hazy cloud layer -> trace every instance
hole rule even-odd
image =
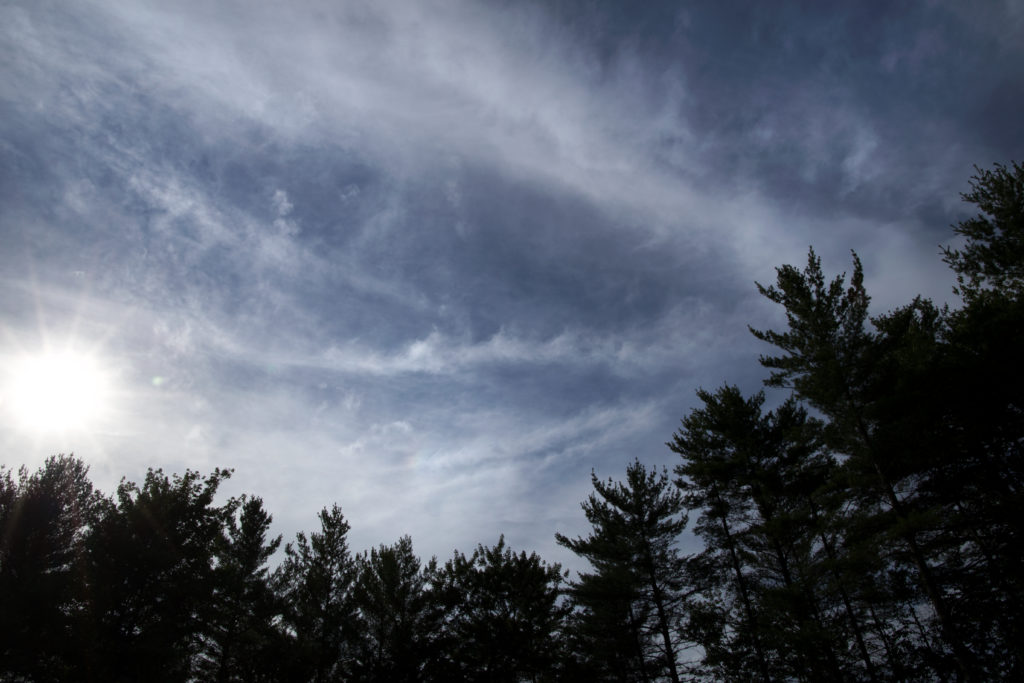
[[[36,465],[50,452],[73,450],[91,462],[97,482],[110,491],[121,473],[139,479],[147,466],[237,469],[229,490],[263,495],[281,533],[312,527],[316,510],[337,500],[351,519],[357,549],[412,533],[420,553],[445,555],[506,534],[511,542],[563,560],[552,535],[583,530],[578,504],[588,492],[590,472],[618,477],[628,460],[673,464],[663,444],[694,401],[694,389],[732,382],[755,391],[762,376],[746,325],[777,325],[780,315],[753,290],[785,262],[801,263],[812,243],[832,272],[848,269],[850,248],[861,254],[878,310],[902,304],[918,292],[947,301],[952,280],[938,258],[973,165],[1022,158],[1024,132],[1016,119],[1024,103],[1024,14],[1012,1],[966,10],[954,1],[908,5],[675,3],[461,2],[41,2],[0,6],[0,308],[4,362],[47,344],[72,344],[100,355],[119,389],[103,423],[75,434],[28,434],[9,418],[12,396],[3,396],[3,463]]]

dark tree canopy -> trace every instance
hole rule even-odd
[[[38,471],[30,475],[23,467],[16,483],[7,470],[0,470],[0,660],[8,674],[30,680],[51,681],[65,680],[84,665],[81,650],[75,646],[89,636],[85,566],[86,541],[100,517],[105,501],[89,482],[87,465],[72,456],[59,455],[48,458]]]
[[[355,624],[352,590],[356,574],[355,563],[349,549],[347,537],[350,527],[339,506],[335,504],[329,509],[325,508],[319,513],[320,531],[307,535],[302,532],[298,534],[294,545],[290,543],[285,546],[285,558],[275,574],[276,589],[284,603],[283,624],[292,641],[288,673],[290,677],[322,683],[346,677],[351,663]]]
[[[97,680],[183,680],[194,673],[193,669],[210,633],[215,614],[215,553],[222,543],[228,507],[213,504],[218,487],[231,472],[217,469],[205,478],[193,470],[169,477],[160,470],[150,470],[141,486],[123,480],[117,491],[116,502],[103,516],[89,538],[88,568],[97,634],[94,669]]]
[[[357,610],[357,631],[361,634],[357,642],[355,656],[355,678],[364,681],[407,683],[426,680],[436,671],[436,651],[441,644],[442,612],[433,588],[429,583],[430,575],[422,566],[419,558],[414,554],[411,537],[403,536],[395,545],[380,545],[357,558],[357,577],[354,589],[354,603]]]
[[[944,260],[958,276],[958,292],[969,303],[989,292],[1020,301],[1024,290],[1024,166],[1012,161],[1010,167],[996,163],[992,169],[976,169],[976,175],[971,178],[971,191],[962,195],[964,201],[974,204],[981,210],[980,214],[960,222],[954,228],[954,233],[966,239],[963,249],[943,248]]]
[[[268,538],[272,517],[265,509],[261,498],[244,496],[229,502],[231,513],[225,520],[226,532],[219,550],[215,581],[215,611],[208,640],[200,662],[201,678],[219,681],[268,681],[278,679],[277,663],[282,657],[285,641],[275,624],[282,607],[269,584],[268,562],[281,544],[281,537]]]
[[[590,562],[595,572],[582,574],[569,591],[582,610],[576,621],[580,645],[588,648],[594,674],[605,680],[654,680],[664,677],[675,682],[680,680],[681,631],[684,614],[684,562],[676,544],[687,522],[679,492],[673,488],[666,472],[648,471],[638,460],[627,466],[625,483],[603,482],[592,473],[592,482],[595,490],[581,506],[593,530],[587,538],[570,539],[560,534],[556,535],[557,542]]]
[[[560,588],[564,578],[559,564],[548,565],[536,553],[512,552],[502,536],[494,547],[479,545],[469,557],[457,551],[435,575],[446,609],[445,629],[449,636],[447,643],[452,649],[450,680],[473,682],[508,682],[541,680],[547,672],[557,669],[564,611],[559,602]]]

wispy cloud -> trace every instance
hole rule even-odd
[[[919,292],[943,299],[951,283],[935,253],[956,214],[970,164],[1002,159],[1022,144],[1020,128],[999,117],[1021,108],[1011,84],[1024,75],[1013,2],[967,12],[952,2],[886,9],[643,5],[596,4],[582,17],[544,3],[405,2],[52,2],[0,5],[0,177],[1,353],[73,337],[106,355],[121,386],[116,421],[74,446],[62,437],[30,439],[6,422],[0,445],[28,461],[71,447],[95,459],[97,477],[140,476],[146,465],[238,468],[233,486],[263,494],[283,531],[309,527],[316,509],[336,499],[351,513],[360,544],[373,545],[409,531],[427,554],[494,540],[499,533],[554,554],[553,531],[572,533],[591,468],[613,477],[632,456],[663,463],[663,443],[693,399],[693,388],[731,381],[755,389],[762,378],[746,325],[776,326],[779,313],[757,297],[752,281],[769,282],[780,263],[801,263],[813,243],[831,271],[849,270],[849,248],[861,253],[878,309],[895,306]]]

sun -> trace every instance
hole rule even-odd
[[[13,363],[5,398],[9,409],[22,427],[39,432],[57,432],[83,430],[95,424],[108,408],[110,397],[110,377],[95,356],[73,351],[60,351],[22,357]]]

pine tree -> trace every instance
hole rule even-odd
[[[513,552],[501,537],[495,546],[478,546],[470,557],[456,551],[451,559],[435,572],[432,580],[438,583],[438,592],[446,608],[445,623],[445,641],[451,648],[448,681],[497,682],[542,681],[559,666],[565,611],[559,602],[560,586],[564,577],[558,564],[547,565],[536,553]]]
[[[218,562],[215,574],[215,608],[210,635],[203,654],[203,664],[200,674],[203,679],[220,682],[233,681],[270,681],[279,679],[276,663],[280,658],[284,638],[274,623],[281,610],[269,584],[268,561],[281,544],[281,536],[267,539],[272,517],[264,508],[262,498],[243,496],[230,502],[231,514],[226,520],[227,532],[217,553]]]
[[[309,535],[299,531],[295,543],[286,544],[284,560],[275,573],[274,584],[279,598],[286,607],[283,623],[291,639],[292,656],[287,677],[324,683],[346,677],[351,664],[352,644],[355,639],[355,612],[352,599],[352,590],[355,577],[355,564],[349,550],[347,537],[350,527],[336,503],[329,510],[325,508],[318,514],[322,529]]]
[[[413,552],[412,539],[404,535],[396,544],[372,549],[357,558],[357,577],[354,589],[354,605],[358,611],[357,624],[358,637],[355,654],[355,677],[363,681],[410,683],[427,680],[432,675],[435,640],[441,625],[441,611],[434,598],[419,559]]]
[[[758,288],[764,296],[786,308],[788,330],[781,332],[752,330],[755,336],[778,347],[785,355],[761,357],[761,364],[773,370],[767,385],[789,388],[828,418],[826,434],[830,446],[847,458],[845,464],[863,494],[864,509],[891,520],[885,534],[897,542],[889,548],[913,573],[936,621],[941,638],[951,657],[951,666],[961,677],[972,678],[976,667],[962,627],[950,608],[949,588],[939,576],[940,550],[932,548],[932,539],[940,529],[939,512],[929,506],[927,498],[918,494],[927,475],[926,455],[935,435],[935,421],[913,401],[927,385],[929,358],[936,350],[944,314],[926,301],[917,298],[910,306],[874,320],[876,331],[868,329],[868,296],[864,288],[862,265],[854,254],[854,271],[847,289],[842,275],[827,283],[819,260],[811,249],[804,271],[786,265],[777,269],[777,285]]]
[[[110,505],[87,540],[89,555],[89,591],[96,635],[92,677],[98,680],[185,680],[194,674],[215,619],[215,553],[222,543],[229,507],[213,505],[216,490],[231,472],[217,469],[205,478],[193,470],[172,477],[151,468],[141,486],[122,480],[117,492],[116,505]]]
[[[607,682],[607,683],[632,681],[648,683],[658,675],[660,656],[659,648],[649,627],[653,622],[652,607],[643,600],[643,594],[634,567],[623,566],[607,566],[600,572],[581,574],[569,587],[567,592],[574,610],[568,621],[568,645],[573,661],[574,680]]]
[[[6,470],[0,469],[0,679],[47,681],[67,680],[83,667],[85,651],[79,646],[87,632],[87,593],[84,578],[85,541],[90,529],[97,522],[103,506],[102,496],[93,489],[88,477],[88,467],[72,454],[49,457],[40,469],[31,475],[22,467],[17,484]]]
[[[944,260],[957,275],[958,285],[957,291],[969,305],[989,295],[1019,301],[1024,295],[1024,165],[1012,161],[1009,167],[998,163],[990,170],[975,167],[976,175],[971,177],[971,191],[962,195],[963,201],[976,205],[982,213],[958,223],[954,228],[954,232],[965,239],[963,250],[943,247]]]
[[[626,483],[602,482],[592,472],[592,482],[595,490],[581,506],[593,529],[589,537],[572,539],[556,534],[557,542],[590,562],[595,572],[582,574],[569,591],[582,611],[581,627],[592,641],[591,651],[599,654],[604,675],[611,677],[617,672],[627,672],[631,680],[655,680],[666,678],[676,683],[680,680],[681,628],[685,598],[684,561],[678,550],[677,541],[687,522],[679,493],[672,488],[667,472],[648,471],[638,460],[626,467]]]
[[[962,199],[980,209],[980,213],[956,224],[953,231],[965,241],[960,249],[943,248],[945,262],[955,271],[964,305],[950,316],[941,364],[936,369],[937,400],[932,404],[941,421],[939,463],[928,492],[949,509],[948,525],[960,537],[952,579],[960,584],[959,601],[952,609],[974,624],[973,647],[987,663],[986,676],[1024,677],[1024,591],[1020,568],[1024,562],[1024,547],[1020,535],[1020,521],[1024,516],[1024,357],[1019,351],[1024,334],[1024,166],[1014,163],[978,170]]]

